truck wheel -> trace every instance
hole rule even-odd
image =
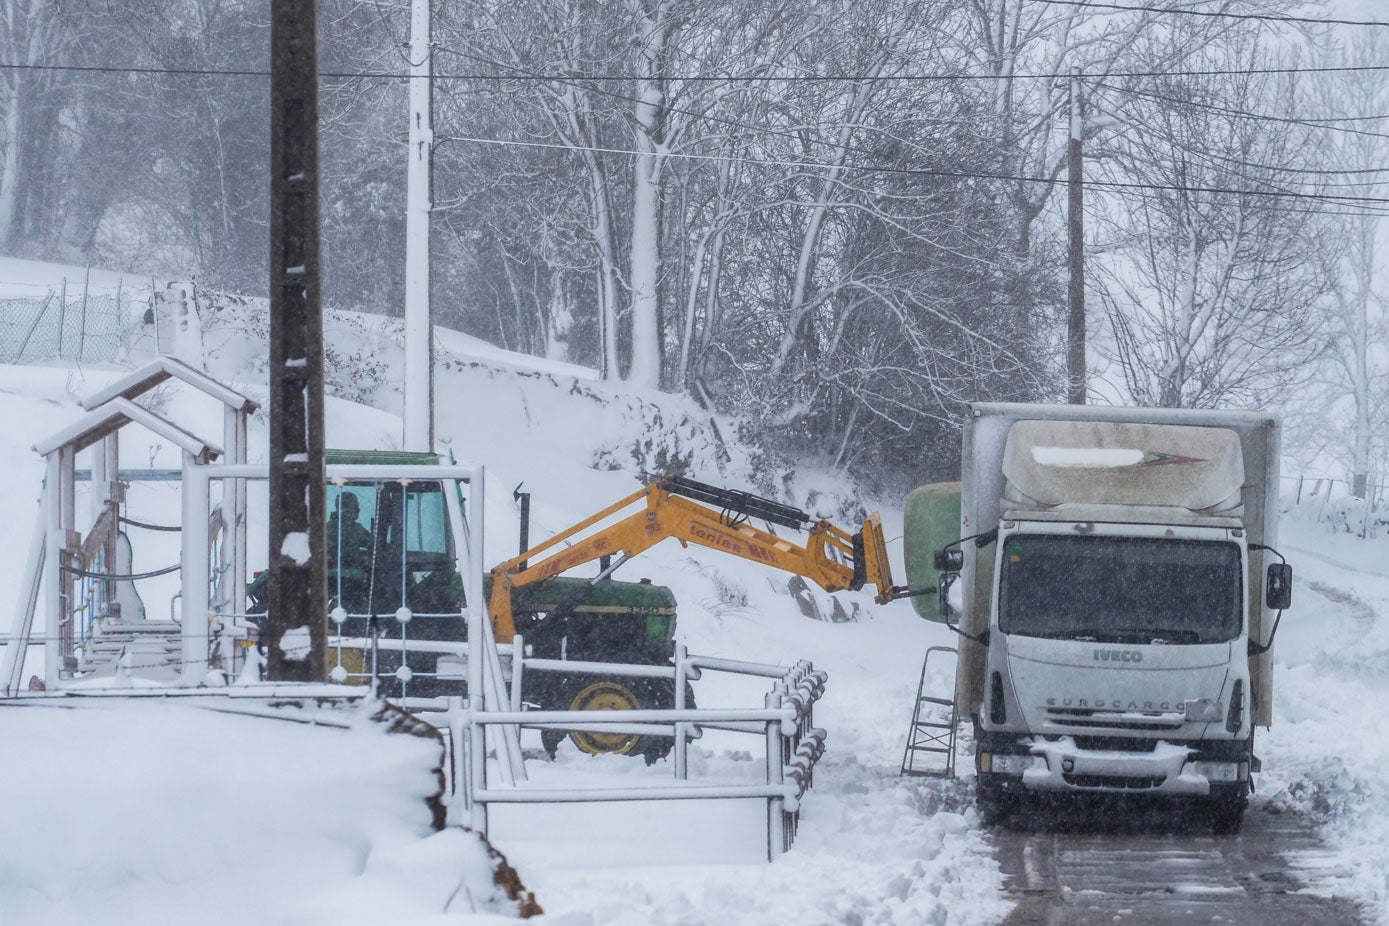
[[[1247,795],[1242,792],[1237,794],[1217,797],[1210,800],[1208,810],[1212,824],[1212,830],[1215,835],[1235,835],[1241,831],[1243,819],[1247,804]]]
[[[1004,823],[1011,817],[1017,806],[1017,799],[999,789],[980,785],[976,789],[976,806],[984,826],[993,827]]]

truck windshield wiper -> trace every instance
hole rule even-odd
[[[1180,643],[1192,644],[1202,642],[1201,635],[1196,631],[1188,629],[1163,629],[1147,632],[1151,637],[1151,644],[1158,645]]]
[[[1095,642],[1098,638],[1089,631],[1080,629],[1070,630],[1028,630],[1012,631],[1018,635],[1035,638],[1048,639],[1070,640],[1084,642]]]

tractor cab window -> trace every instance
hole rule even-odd
[[[330,596],[351,615],[390,615],[403,605],[418,614],[456,614],[460,606],[456,589],[452,540],[442,483],[419,480],[411,483],[354,481],[341,485],[329,485],[327,500],[327,536]]]

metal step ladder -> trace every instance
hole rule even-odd
[[[182,667],[182,648],[181,625],[173,621],[108,619],[94,622],[93,633],[80,647],[78,670],[87,675],[115,675],[122,669],[144,677],[177,676]]]
[[[953,778],[955,774],[955,760],[957,717],[952,689],[950,698],[928,695],[925,690],[932,653],[958,654],[955,647],[934,646],[927,649],[923,662],[913,716],[901,768],[903,776]],[[944,755],[944,766],[917,767],[918,761],[924,761],[926,756]]]

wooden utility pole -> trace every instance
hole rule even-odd
[[[432,94],[431,0],[412,0],[409,94],[410,114],[408,142],[405,309],[405,340],[403,414],[403,446],[407,451],[433,451],[433,380],[432,347],[433,331],[431,281]]]
[[[267,676],[270,680],[325,681],[327,668],[327,613],[324,451],[323,342],[321,290],[316,23],[315,0],[271,0],[271,108],[269,549],[271,566],[266,620]]]
[[[1068,161],[1068,233],[1069,261],[1067,355],[1068,403],[1085,405],[1087,398],[1086,367],[1086,324],[1084,281],[1083,173],[1082,158],[1083,115],[1079,72],[1073,69],[1070,82]]]

